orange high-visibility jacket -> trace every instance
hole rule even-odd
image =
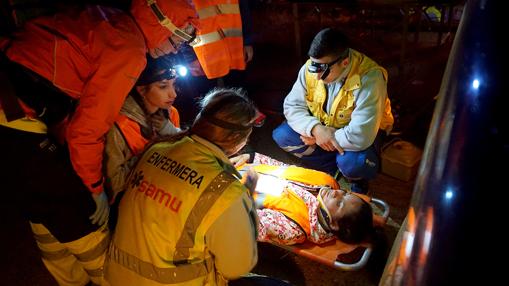
[[[257,203],[261,204],[263,208],[267,208],[278,211],[290,219],[298,225],[306,235],[307,237],[311,234],[311,229],[308,209],[304,201],[290,188],[286,187],[280,194],[262,193],[255,192],[253,194],[253,198]]]
[[[187,24],[191,24],[196,27],[196,12],[194,8],[187,0],[167,0],[163,1],[149,0],[133,0],[131,4],[130,11],[131,15],[136,19],[138,26],[145,37],[147,48],[152,49],[156,48],[171,37],[172,32],[166,25],[174,25],[179,28],[181,28]],[[150,7],[155,4],[158,7],[159,11],[166,19],[162,22],[159,21],[155,13]]]
[[[197,34],[199,42],[193,46],[194,50],[207,78],[211,79],[221,77],[228,74],[231,69],[242,70],[246,68],[244,57],[242,31],[242,24],[238,0],[193,0],[199,17],[200,28]]]
[[[140,124],[134,120],[123,114],[120,114],[116,119],[115,123],[119,128],[127,144],[133,155],[139,155],[144,149],[149,140],[145,138],[142,134]],[[178,111],[175,107],[171,106],[169,113],[169,120],[175,127],[180,128],[180,117]]]
[[[116,9],[98,6],[90,6],[82,11],[37,18],[26,24],[23,30],[17,33],[6,53],[11,60],[20,64],[39,74],[74,99],[79,99],[79,103],[66,129],[66,137],[74,169],[91,191],[98,193],[102,191],[102,163],[104,144],[104,136],[113,124],[126,97],[146,64],[146,53],[145,40],[133,19],[126,13]]]

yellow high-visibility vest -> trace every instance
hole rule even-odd
[[[110,248],[106,280],[113,285],[212,285],[216,285],[216,275],[211,254],[206,249],[205,236],[208,229],[225,210],[247,190],[238,179],[238,173],[232,174],[208,147],[190,137],[185,137],[173,143],[167,142],[157,143],[144,152],[138,164],[129,177],[127,184],[127,190],[119,206],[120,211],[118,223]]]
[[[252,166],[253,170],[259,173],[271,175],[284,179],[288,180],[302,183],[314,186],[328,186],[334,189],[339,189],[340,187],[337,181],[333,177],[326,173],[316,170],[295,166],[274,166],[262,164]]]
[[[327,97],[327,93],[323,81],[316,78],[316,74],[309,73],[306,68],[305,77],[307,90],[306,101],[311,112],[315,117],[319,119],[322,124],[336,128],[341,128],[345,126],[350,122],[352,113],[354,108],[354,100],[353,91],[361,88],[361,77],[367,73],[375,69],[381,71],[386,81],[388,80],[388,75],[386,70],[378,65],[372,60],[366,56],[350,48],[351,54],[350,61],[351,69],[343,85],[334,99],[333,104],[329,113],[325,112],[323,108]],[[386,95],[384,112],[379,129],[388,130],[392,127],[394,120],[391,111],[390,100]],[[307,60],[306,67],[310,64],[312,60]]]

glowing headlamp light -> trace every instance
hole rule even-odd
[[[175,69],[176,73],[179,77],[183,77],[187,76],[188,72],[187,66],[186,68],[184,65],[175,65],[173,68]]]

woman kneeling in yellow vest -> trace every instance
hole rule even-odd
[[[254,204],[247,188],[239,181],[240,175],[227,158],[239,151],[245,144],[251,132],[256,113],[255,107],[239,90],[222,89],[210,92],[201,102],[201,110],[189,132],[152,145],[143,154],[127,181],[126,192],[120,203],[118,223],[110,247],[105,269],[105,279],[109,285],[225,285],[227,280],[234,279],[250,271],[257,261],[256,231],[257,225]]]

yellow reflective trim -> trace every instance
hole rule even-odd
[[[193,47],[197,47],[212,43],[218,41],[219,41],[226,37],[242,37],[242,29],[236,28],[229,28],[227,29],[223,29],[219,31],[216,31],[205,34],[199,35],[196,37],[199,39],[198,43],[193,45]]]
[[[216,31],[213,32],[201,35],[198,35],[197,38],[198,39],[197,43],[193,45],[193,47],[197,47],[214,42],[218,41],[222,39],[221,35]]]
[[[91,261],[97,258],[106,252],[106,250],[108,247],[110,240],[110,236],[108,232],[108,235],[104,236],[102,240],[93,248],[83,253],[78,254],[74,254],[78,259],[79,260],[83,262]]]
[[[63,250],[53,251],[47,251],[41,250],[41,255],[43,259],[50,260],[58,260],[66,257],[71,255],[71,253],[66,249],[61,249]]]
[[[93,269],[88,269],[84,268],[84,269],[90,277],[91,276],[95,277],[99,277],[103,276],[103,267],[99,267],[101,268]]]
[[[54,236],[49,233],[45,234],[35,234],[34,232],[34,237],[36,241],[42,244],[47,244],[51,243],[58,242],[58,241]]]
[[[240,14],[240,9],[238,4],[219,4],[197,10],[198,15],[200,19],[204,19],[218,15],[223,14]]]
[[[242,29],[236,28],[227,28],[222,30],[226,36],[227,37],[242,37]]]
[[[206,214],[230,184],[237,180],[231,174],[223,171],[213,179],[199,197],[193,208],[187,217],[182,233],[176,244],[176,250],[174,254],[173,260],[175,264],[182,263],[188,263],[187,259],[189,258],[190,254],[189,249],[194,247],[194,243],[197,230]]]
[[[26,117],[14,120],[8,122],[4,112],[0,107],[0,125],[3,126],[15,129],[34,133],[43,134],[47,134],[47,126],[41,121],[37,119],[33,119]]]
[[[204,260],[197,263],[189,264],[182,264],[175,267],[161,268],[140,259],[118,248],[112,243],[109,249],[109,258],[113,261],[147,279],[155,281],[162,284],[172,284],[181,283],[195,279],[199,277],[205,276],[213,269],[213,261],[211,257],[209,257]]]

